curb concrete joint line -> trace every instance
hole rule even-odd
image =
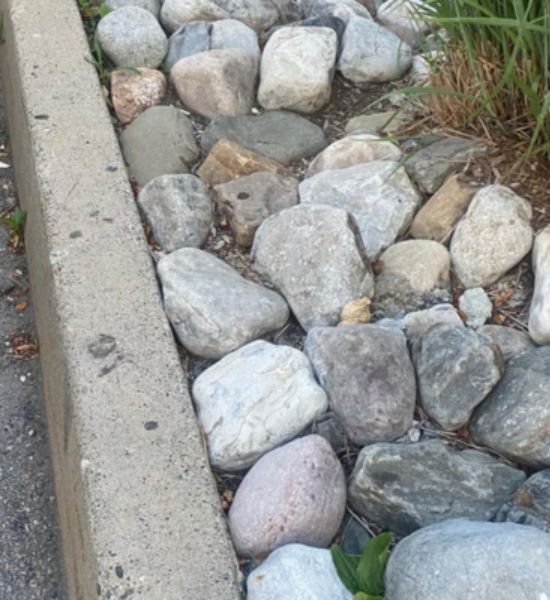
[[[88,49],[75,0],[0,0],[7,40],[0,50],[19,196],[28,216],[26,242],[38,330],[69,596],[72,600],[139,598],[150,600],[239,599],[238,570],[173,337],[165,317],[153,268],[117,142],[94,68],[85,61]]]

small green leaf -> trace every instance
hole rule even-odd
[[[344,553],[340,547],[334,544],[330,549],[334,565],[339,576],[343,584],[350,592],[354,594],[360,590],[356,574],[359,563],[360,557],[356,556],[350,556]]]
[[[359,592],[353,596],[353,600],[384,600],[384,597],[379,595],[374,596],[374,595],[367,594],[366,592]]]
[[[369,541],[362,554],[357,571],[357,577],[359,584],[359,589],[375,596],[384,594],[384,572],[389,552],[389,548],[392,541],[392,533],[382,533]]]
[[[112,9],[108,6],[105,4],[104,4],[97,8],[97,14],[101,17],[103,17],[112,12]]]

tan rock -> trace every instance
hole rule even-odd
[[[339,325],[364,324],[369,323],[372,317],[371,310],[370,312],[371,301],[369,298],[365,297],[348,302],[342,309]]]
[[[118,119],[125,124],[130,123],[141,113],[148,108],[159,104],[165,94],[167,84],[165,75],[161,71],[148,68],[138,68],[138,72],[132,71],[116,70],[111,73],[110,80],[112,104]]]
[[[459,176],[455,175],[448,178],[443,185],[426,203],[417,214],[411,226],[410,235],[415,238],[442,241],[446,240],[451,233],[454,227],[466,211],[475,192],[475,188],[460,181]]]
[[[197,172],[198,176],[207,184],[212,186],[227,182],[240,177],[260,171],[266,171],[291,176],[289,172],[280,163],[247,149],[232,141],[225,139],[221,139],[214,146]]]
[[[182,102],[192,111],[208,118],[213,118],[220,115],[229,116],[234,116],[247,114],[253,106],[255,87],[258,70],[258,61],[242,50],[236,49],[224,49],[222,50],[209,50],[183,58],[176,63],[170,73],[171,79]]]
[[[355,131],[362,130],[377,132],[383,132],[391,135],[397,132],[411,122],[415,117],[403,111],[397,112],[393,110],[390,111],[361,115],[351,118],[347,123],[345,129],[346,133],[351,133]]]

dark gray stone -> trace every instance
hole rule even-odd
[[[550,345],[527,351],[509,362],[504,375],[492,393],[476,412],[470,428],[475,441],[527,465],[538,467],[550,466]]]
[[[349,488],[349,502],[356,512],[367,519],[401,536],[407,535],[418,528],[449,519],[465,517],[474,520],[491,520],[504,502],[508,501],[525,479],[524,473],[484,453],[469,449],[460,451],[439,440],[430,440],[413,444],[393,444],[385,443],[368,446],[361,451],[351,477]]]
[[[494,519],[501,522],[506,521],[520,524],[533,526],[550,533],[550,469],[548,469],[537,473],[529,478],[516,492],[511,500],[502,506]]]
[[[342,535],[341,547],[344,552],[349,555],[360,555],[371,538],[371,536],[362,524],[351,516],[346,523]]]
[[[401,541],[390,556],[385,577],[385,600],[512,600],[517,599],[548,600],[550,588],[550,536],[534,528],[510,523],[483,523],[455,520],[428,527]]]
[[[466,327],[441,324],[433,327],[423,336],[419,351],[415,355],[415,359],[421,403],[430,416],[444,429],[450,431],[456,430],[467,424],[475,408],[483,401],[498,382],[504,370],[504,362],[499,349],[489,338]]]
[[[494,343],[498,345],[505,361],[510,360],[525,351],[535,347],[528,335],[522,331],[510,327],[495,325],[484,325],[478,329],[478,332],[490,337]]]
[[[324,419],[316,422],[314,428],[314,432],[327,440],[335,452],[339,453],[347,448],[348,442],[346,433],[343,426],[340,421],[335,415],[330,414]]]
[[[169,48],[165,63],[166,67],[170,69],[182,58],[196,54],[210,49],[210,39],[211,23],[203,21],[192,21],[184,25],[172,34],[169,39]]]
[[[328,144],[323,130],[305,118],[296,114],[285,111],[269,111],[257,116],[217,117],[212,120],[202,135],[200,144],[203,150],[208,153],[217,141],[223,138],[236,142],[248,149],[286,165],[296,160],[309,157],[321,151]]]
[[[413,366],[410,360],[405,335],[400,331],[381,328],[375,325],[351,325],[337,327],[312,329],[307,336],[305,351],[312,363],[318,379],[328,395],[332,411],[339,417],[350,440],[355,444],[361,446],[369,443],[395,440],[406,432],[412,424],[416,395],[416,385]]]

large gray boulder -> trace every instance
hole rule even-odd
[[[244,279],[238,272],[218,258],[204,251],[193,248],[182,248],[162,258],[158,264],[158,273],[161,281],[167,315],[180,341],[187,350],[196,355],[207,358],[217,358],[269,332],[279,329],[286,323],[289,313],[285,301],[278,294],[259,285]]]
[[[288,301],[294,314],[304,329],[320,326],[334,325],[339,322],[342,308],[351,300],[373,295],[373,278],[361,244],[357,238],[355,222],[344,210],[325,206],[300,205],[282,211],[268,218],[257,231],[252,249],[253,268],[272,283]]]
[[[514,600],[521,598],[532,600],[548,600],[550,589],[550,536],[534,528],[510,523],[484,523],[453,520],[423,529],[400,542],[390,556],[385,577],[386,587],[384,600]]]
[[[381,443],[365,447],[360,453],[351,477],[349,487],[349,501],[354,510],[383,529],[389,529],[402,537],[419,528],[448,519],[465,517],[475,520],[491,520],[504,502],[508,501],[525,479],[524,473],[484,453],[470,449],[459,451],[439,440],[430,440],[413,444],[397,444]]]
[[[350,441],[359,446],[379,441],[392,441],[405,433],[412,424],[416,395],[416,384],[413,366],[410,360],[405,337],[400,331],[381,328],[374,325],[352,325],[330,328],[314,328],[309,332],[304,349],[311,361],[318,379],[329,396],[331,410],[339,417]]]

